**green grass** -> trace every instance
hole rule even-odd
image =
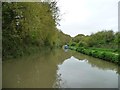
[[[96,58],[102,59],[110,62],[117,63],[118,65],[119,59],[119,55],[117,51],[110,49],[96,48],[91,48],[79,47],[73,46],[69,46],[69,48],[76,51],[87,55],[92,56]]]

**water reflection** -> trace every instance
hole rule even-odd
[[[57,49],[53,50],[43,50],[36,54],[30,56],[24,57],[17,59],[11,60],[7,60],[3,62],[3,82],[2,87],[5,88],[63,88],[61,87],[68,88],[74,88],[81,87],[79,88],[89,87],[87,88],[94,87],[103,87],[101,88],[110,87],[117,87],[117,81],[118,77],[117,77],[119,70],[117,69],[117,65],[101,60],[91,57],[66,49],[67,50],[60,49]]]
[[[64,49],[65,52],[68,52],[68,49]]]
[[[93,68],[89,62],[88,64],[89,60],[80,60],[76,58],[73,56],[69,57],[71,58],[65,60],[62,64],[58,65],[57,78],[56,83],[56,87],[61,88],[59,87],[64,88],[117,88],[118,86],[118,79],[117,75],[114,71],[109,69],[110,70],[102,70],[98,68],[94,67]]]
[[[17,59],[5,61],[3,63],[3,86],[1,87],[6,88],[52,88],[53,86],[53,84],[56,78],[57,65],[60,64],[66,59],[70,57],[72,53],[71,52],[67,53],[66,53],[62,50],[55,49],[55,50],[50,51],[46,50],[42,51],[37,54],[36,54],[29,56]]]
[[[96,58],[86,55],[79,53],[74,52],[74,57],[82,60],[87,59],[89,64],[93,67],[94,67],[104,70],[108,70],[120,71],[120,70],[118,70],[118,65],[116,65],[112,63],[106,61]]]

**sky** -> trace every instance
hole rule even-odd
[[[73,37],[77,35],[78,34],[90,35],[91,33],[95,33],[99,31],[106,30],[111,30],[111,29],[116,32],[117,30],[118,32],[118,3],[120,0],[58,0],[58,6],[60,10],[60,14],[61,21],[59,22],[60,24],[61,25],[57,27],[65,33],[68,34]]]

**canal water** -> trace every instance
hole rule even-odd
[[[70,50],[56,49],[51,51],[49,50],[40,51],[39,53],[24,57],[18,58],[20,59],[15,59],[3,61],[2,66],[2,87],[5,88],[118,88],[118,76],[120,71],[118,70],[118,66],[112,63],[108,62],[98,59],[73,51]]]

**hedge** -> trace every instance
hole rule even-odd
[[[109,50],[99,49],[95,49],[80,47],[75,47],[71,46],[73,47],[69,46],[70,49],[72,50],[76,50],[76,51],[87,55],[92,56],[96,58],[102,59],[108,61],[116,63],[120,62],[119,61],[119,54],[116,54],[110,50],[109,52]]]

